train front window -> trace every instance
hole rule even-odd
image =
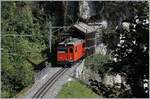
[[[63,47],[59,47],[58,50],[59,51],[63,52],[67,52],[67,48]]]
[[[73,53],[73,48],[70,48],[69,51],[71,53]]]

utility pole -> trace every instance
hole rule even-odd
[[[49,50],[51,54],[52,48],[52,34],[58,31],[60,31],[60,29],[67,29],[71,27],[72,26],[52,26],[52,23],[53,22],[49,21],[49,39],[48,37],[49,41]],[[54,29],[58,29],[54,31],[51,30]]]
[[[51,21],[49,21],[49,49],[51,54],[51,52],[52,42],[51,44],[52,40],[52,27],[51,29],[52,25]]]

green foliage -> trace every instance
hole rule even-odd
[[[134,15],[137,15],[136,18],[134,17],[129,18],[125,21],[128,21],[130,24],[130,31],[123,30],[117,33],[123,36],[124,37],[120,39],[125,41],[119,44],[121,45],[117,47],[114,50],[113,54],[116,59],[117,59],[117,63],[115,63],[119,65],[114,66],[114,70],[118,70],[120,72],[125,72],[127,75],[129,79],[128,78],[128,83],[131,84],[132,89],[133,91],[133,95],[136,97],[148,97],[148,96],[144,91],[143,87],[141,85],[143,79],[148,79],[149,77],[149,69],[148,71],[149,65],[148,66],[149,62],[149,26],[149,22],[144,21],[146,20],[148,21],[148,3],[146,2],[142,2],[134,5],[133,8],[137,10],[137,13]],[[135,20],[139,20],[138,22]],[[138,90],[140,91],[135,91]],[[133,26],[134,25],[136,26]]]
[[[107,98],[128,98],[126,97],[130,98],[132,97],[132,96],[129,91],[122,88],[113,88],[115,87],[108,89],[104,92],[107,92],[105,94]]]
[[[1,13],[2,13],[1,21],[2,41],[2,49],[3,47],[2,56],[2,97],[12,97],[21,90],[33,82],[34,73],[32,65],[27,61],[27,59],[31,59],[34,63],[40,63],[43,58],[47,57],[47,52],[45,52],[48,47],[48,42],[49,24],[48,26],[49,21],[52,21],[52,24],[55,25],[61,23],[63,23],[64,18],[63,17],[64,12],[60,13],[56,13],[56,11],[63,11],[62,6],[63,2],[39,2],[23,1],[19,1],[7,2],[3,1],[1,4],[2,9]],[[30,37],[23,37],[17,35],[33,35]],[[55,7],[55,3],[60,5],[60,7]],[[58,38],[55,36],[54,34],[54,38]],[[62,15],[62,17],[59,16]],[[51,15],[53,14],[54,16]],[[7,36],[10,35],[12,36]]]
[[[113,62],[108,64],[112,69],[112,71],[116,73],[119,72],[123,72],[127,74],[127,81],[131,86],[134,98],[135,97],[139,97],[143,98],[144,97],[148,97],[148,94],[145,93],[143,87],[143,79],[148,79],[149,77],[149,69],[148,71],[149,63],[149,18],[148,20],[149,14],[149,9],[148,2],[146,1],[134,2],[135,1],[123,2],[117,2],[111,1],[113,2],[99,2],[98,6],[99,5],[101,5],[101,7],[97,6],[100,10],[97,11],[100,13],[99,16],[102,20],[107,20],[108,22],[109,27],[105,30],[103,30],[103,42],[107,45],[108,49],[112,52],[112,56],[117,59],[117,62]],[[120,27],[120,23],[121,24],[123,20],[131,25],[129,26],[130,30],[128,31],[124,30],[124,28]],[[117,93],[116,89],[112,89],[110,92],[111,96],[109,97],[122,97],[124,93],[119,93],[121,94],[116,95]],[[119,27],[117,31],[115,31],[115,28],[118,24],[118,28]],[[121,43],[120,44],[119,39],[125,41]],[[119,35],[122,35],[122,38],[120,39]],[[145,21],[147,20],[148,22]],[[93,67],[95,66],[94,64]]]
[[[63,25],[64,20],[65,10],[62,2],[29,2],[31,1],[25,2],[21,1],[9,2],[2,1],[1,4],[1,14],[2,48],[3,48],[2,55],[2,69],[1,74],[2,74],[1,78],[2,82],[2,97],[13,97],[14,95],[25,87],[32,83],[32,79],[34,75],[33,67],[26,60],[26,58],[34,59],[33,60],[36,64],[45,56],[41,52],[47,48],[48,44],[48,24],[49,20],[52,21],[52,25]],[[149,37],[147,25],[144,25],[143,19],[148,17],[148,2],[127,2],[100,2],[98,5],[98,11],[101,20],[106,19],[109,25],[113,24],[115,26],[117,22],[123,20],[126,16],[130,18],[129,22],[135,25],[135,20],[133,17],[137,16],[143,22],[136,24],[136,31],[122,32],[126,39],[124,44],[125,48],[115,48],[118,36],[121,33],[117,33],[112,30],[104,31],[104,40],[108,47],[115,51],[119,55],[115,56],[120,60],[121,66],[116,65],[116,67],[122,67],[118,69],[121,70],[124,68],[124,65],[129,65],[131,69],[125,69],[125,71],[129,73],[130,78],[143,78],[143,75],[146,75],[148,78],[148,56],[149,58],[148,51],[149,51],[148,47],[148,43]],[[86,58],[86,66],[90,68],[96,72],[100,72],[103,73],[107,71],[109,66],[107,64],[111,61],[108,55],[105,56],[101,55],[96,55]],[[32,35],[32,37],[5,36],[3,36],[8,34],[17,35]],[[129,48],[133,49],[132,53],[127,53]],[[131,79],[131,83],[135,84],[137,80]],[[136,40],[136,44],[132,44],[134,40]],[[52,36],[57,39],[56,35]],[[61,6],[56,7],[56,4]],[[57,13],[60,11],[62,13]],[[51,17],[53,20],[50,20]],[[145,45],[146,51],[144,48]],[[142,79],[137,79],[140,80]]]
[[[148,15],[148,13],[144,13],[149,11],[148,10],[148,1],[104,1],[106,2],[102,1],[97,1],[95,2],[96,6],[97,14],[98,18],[96,19],[105,20],[108,22],[108,27],[114,28],[124,20],[127,18],[132,17],[134,17],[136,15],[144,15],[142,16],[146,15],[144,16]],[[144,10],[145,12],[143,12]]]
[[[107,47],[108,50],[113,50],[117,47],[116,46],[119,41],[119,34],[112,28],[105,28],[107,29],[103,29],[102,37],[103,41],[103,42]]]
[[[63,87],[61,91],[58,93],[57,97],[60,98],[98,98],[98,94],[97,96],[93,91],[92,93],[92,89],[91,91],[87,86],[83,85],[80,83],[76,81],[73,81],[66,83]]]
[[[2,35],[2,49],[3,47],[2,56],[2,74],[2,97],[12,97],[21,90],[33,82],[34,73],[32,65],[26,60],[28,58],[33,59],[34,62],[37,63],[43,59],[43,55],[41,52],[47,48],[48,44],[48,37],[47,39],[48,32],[48,28],[47,19],[43,18],[44,15],[42,14],[38,8],[37,8],[36,12],[37,14],[36,18],[33,14],[33,11],[34,7],[32,2],[4,2],[4,1],[0,4],[2,4],[2,12],[1,23],[2,29],[1,27]],[[32,35],[32,37],[11,36],[6,36],[9,35]]]
[[[112,56],[117,59],[117,62],[114,62],[110,64],[113,72],[123,72],[127,74],[127,78],[129,78],[127,82],[131,85],[134,98],[135,97],[148,97],[148,95],[144,93],[144,89],[141,88],[144,88],[140,85],[144,82],[141,80],[146,79],[148,79],[149,69],[148,71],[149,55],[149,25],[146,21],[146,20],[149,21],[148,18],[149,11],[147,10],[149,9],[148,2],[146,1],[144,2],[125,2],[125,4],[119,5],[118,5],[117,9],[122,6],[127,5],[128,5],[126,10],[124,7],[124,10],[116,11],[113,16],[115,18],[117,14],[118,13],[122,13],[120,16],[120,20],[123,14],[128,14],[127,18],[125,19],[124,20],[124,21],[129,23],[130,24],[129,31],[127,31],[122,27],[118,26],[120,27],[116,30],[118,31],[114,31],[114,29],[107,28],[107,30],[104,30],[103,35],[103,40],[104,42],[112,52]],[[116,5],[112,5],[116,2],[111,3],[110,1],[109,3],[105,5],[109,5],[114,6]],[[112,97],[121,97],[119,96],[115,96],[114,90],[111,91],[114,91],[109,93],[114,93]],[[119,41],[119,39],[123,41],[125,41],[121,43]],[[122,35],[122,38],[120,39],[119,35]],[[106,7],[105,11],[110,8],[108,8]],[[110,12],[109,15],[110,15],[112,10],[108,11]],[[110,19],[112,20],[112,16]],[[122,3],[124,2],[119,2]],[[127,11],[129,10],[130,12]]]
[[[110,66],[105,65],[111,62],[110,56],[109,55],[105,55],[97,54],[95,55],[90,56],[85,59],[85,66],[89,68],[95,72],[98,72],[103,74],[104,73],[108,71],[109,67]]]

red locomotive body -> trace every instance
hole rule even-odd
[[[64,41],[58,44],[57,51],[57,63],[61,65],[69,65],[76,62],[82,58],[85,54],[85,41],[81,39],[75,38],[71,38],[67,39]]]

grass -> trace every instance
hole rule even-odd
[[[61,89],[57,96],[57,98],[96,98],[100,97],[96,94],[90,89],[85,85],[84,85],[79,82],[75,81],[71,81],[67,83],[63,86],[62,91]]]

